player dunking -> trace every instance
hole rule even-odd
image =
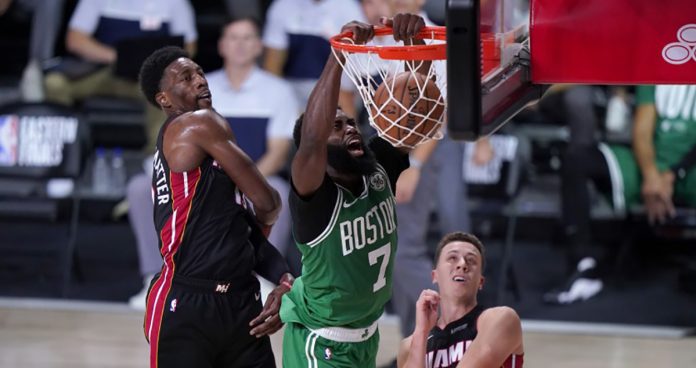
[[[150,367],[275,367],[268,335],[282,327],[278,314],[281,296],[291,288],[292,277],[284,260],[263,234],[259,224],[267,230],[276,220],[280,207],[280,198],[264,179],[254,164],[237,146],[232,132],[226,121],[211,108],[212,98],[201,68],[180,48],[168,47],[154,52],[143,64],[140,75],[141,88],[149,101],[164,110],[168,117],[160,130],[154,162],[153,185],[155,227],[160,235],[159,246],[164,262],[162,270],[153,280],[148,295],[144,330],[150,345]],[[259,286],[253,272],[280,284],[271,293],[263,310],[259,298]],[[248,199],[253,205],[253,215],[249,210]]]
[[[289,200],[295,239],[302,254],[303,271],[291,291],[282,298],[281,318],[286,324],[283,346],[283,365],[287,367],[374,367],[379,339],[376,322],[391,294],[393,261],[397,243],[393,188],[399,175],[408,165],[407,150],[395,148],[381,138],[374,138],[366,146],[353,118],[337,108],[340,80],[342,69],[337,59],[330,57],[310,97],[306,112],[297,122],[294,135],[298,150],[292,162],[292,189]],[[411,39],[424,25],[423,18],[410,14],[401,14],[394,19],[394,36],[399,40]],[[342,29],[352,31],[355,43],[364,43],[374,36],[373,26],[352,21]]]
[[[477,304],[477,292],[483,287],[484,281],[482,274],[485,267],[485,249],[479,239],[469,233],[455,232],[444,236],[436,248],[435,268],[432,272],[432,281],[438,285],[439,293],[432,290],[424,290],[416,303],[416,326],[413,334],[402,341],[398,357],[398,368],[438,368],[453,367],[502,368],[521,368],[523,363],[523,346],[520,320],[515,311],[507,307],[498,307],[486,309]]]

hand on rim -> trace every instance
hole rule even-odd
[[[342,27],[341,33],[348,32],[352,32],[352,38],[355,44],[364,44],[371,40],[375,35],[374,31],[374,27],[372,25],[357,21],[351,21]]]
[[[396,41],[412,41],[425,25],[424,19],[419,15],[407,13],[399,13],[392,18],[382,17],[380,20],[384,26],[392,27],[394,39]]]

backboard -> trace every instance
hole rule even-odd
[[[446,25],[447,29],[447,64],[448,132],[453,139],[474,140],[481,136],[493,133],[530,102],[540,98],[546,87],[532,84],[531,80],[528,36],[529,10],[528,2],[523,0],[448,0]]]

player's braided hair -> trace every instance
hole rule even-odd
[[[475,246],[481,255],[482,264],[481,271],[485,271],[486,260],[485,253],[485,248],[482,242],[474,235],[469,233],[459,232],[451,232],[453,233],[446,234],[438,244],[435,254],[434,260],[434,264],[437,265],[439,259],[443,248],[450,243],[458,241],[469,243]]]
[[[160,108],[155,97],[157,93],[161,91],[161,82],[165,69],[173,62],[179,58],[183,57],[188,58],[188,53],[180,47],[172,46],[166,46],[155,51],[143,62],[139,74],[140,87],[143,93],[149,102],[156,107]]]

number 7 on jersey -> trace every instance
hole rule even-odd
[[[387,244],[368,253],[369,262],[371,266],[375,265],[378,261],[378,257],[383,257],[380,265],[379,274],[377,280],[373,285],[373,292],[376,292],[382,288],[386,285],[386,279],[385,275],[386,271],[390,258],[391,246],[389,242]]]

